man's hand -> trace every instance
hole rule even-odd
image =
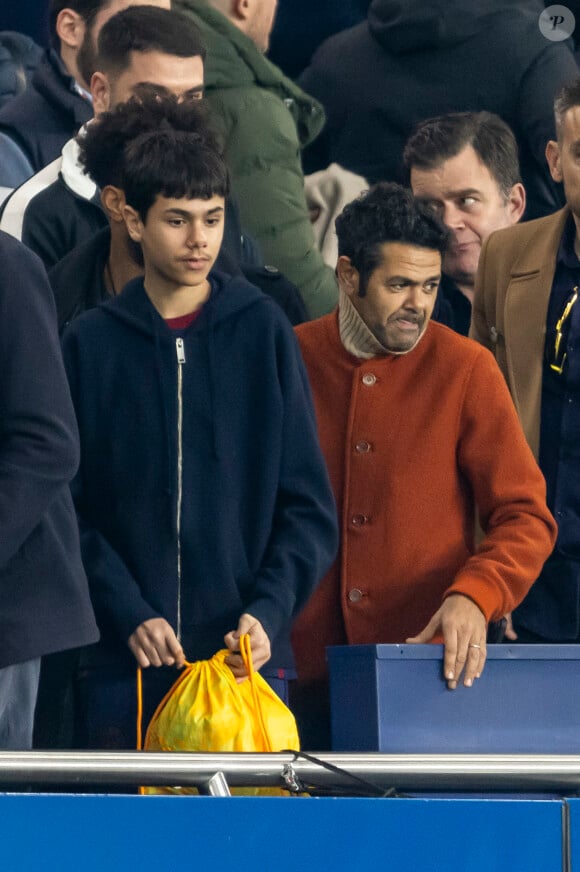
[[[181,645],[177,638],[171,625],[164,618],[154,618],[143,622],[132,634],[128,640],[128,645],[141,668],[152,666],[159,667],[163,665],[181,668],[185,661],[185,655]]]
[[[463,684],[467,687],[472,686],[474,679],[480,677],[484,667],[486,656],[486,623],[484,615],[473,601],[461,594],[453,594],[446,598],[442,605],[429,622],[422,632],[415,637],[406,639],[406,643],[429,643],[437,634],[442,634],[445,647],[444,660],[444,676],[451,690],[456,688],[462,673],[465,668]]]
[[[259,670],[270,658],[271,654],[270,641],[264,629],[259,621],[249,614],[241,614],[237,629],[229,633],[224,637],[225,645],[233,652],[226,657],[225,662],[231,669],[238,682],[243,681],[248,675],[239,650],[239,640],[241,635],[249,634],[250,644],[254,669]]]

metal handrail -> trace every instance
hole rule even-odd
[[[8,782],[21,784],[50,785],[123,785],[196,786],[203,792],[224,795],[228,787],[285,787],[296,777],[298,784],[350,788],[352,781],[309,760],[297,758],[293,753],[243,753],[71,752],[0,752],[0,784]],[[384,790],[394,787],[401,791],[429,791],[542,792],[574,794],[580,790],[580,755],[426,755],[396,755],[377,753],[323,753],[316,755],[320,760],[338,767]],[[221,775],[225,776],[226,788]]]

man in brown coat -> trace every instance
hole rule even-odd
[[[553,179],[564,184],[567,207],[553,215],[493,233],[484,246],[480,258],[470,335],[494,353],[509,387],[528,442],[538,460],[546,480],[548,504],[560,527],[556,547],[524,602],[513,614],[514,629],[521,642],[580,642],[580,315],[580,306],[577,302],[580,280],[580,79],[561,90],[555,102],[557,141],[548,142],[546,156]]]

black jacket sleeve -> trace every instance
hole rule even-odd
[[[5,565],[33,531],[52,502],[74,475],[79,461],[77,427],[60,350],[53,297],[46,274],[39,259],[18,242],[4,233],[0,233],[0,527],[0,567]]]

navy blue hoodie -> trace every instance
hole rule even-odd
[[[94,654],[96,662],[132,662],[126,641],[141,622],[162,615],[176,630],[189,660],[209,657],[222,646],[224,633],[236,628],[241,613],[248,612],[261,621],[273,645],[271,668],[292,666],[288,635],[290,623],[334,558],[338,546],[335,506],[318,440],[309,387],[298,346],[288,321],[277,305],[246,281],[213,272],[211,294],[198,319],[181,335],[169,329],[146,295],[142,278],[130,282],[120,296],[77,318],[63,336],[64,355],[81,434],[81,467],[73,489],[81,522],[83,556],[103,641]]]

